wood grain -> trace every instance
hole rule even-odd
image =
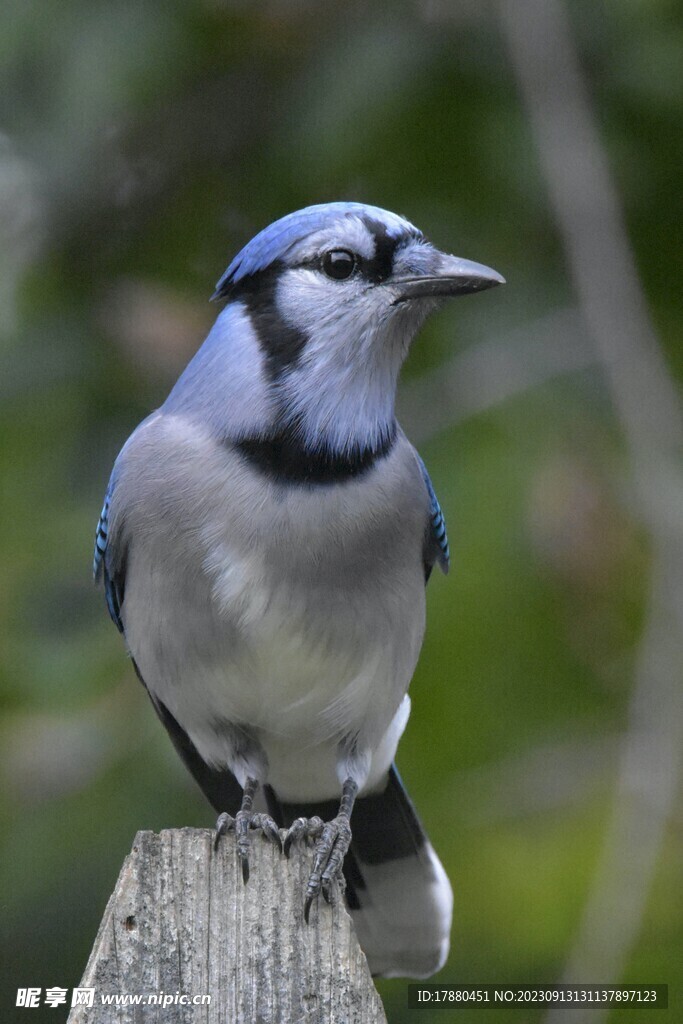
[[[311,863],[311,850],[304,846],[293,851],[289,861],[258,833],[252,842],[250,882],[243,884],[232,833],[222,838],[216,853],[213,849],[213,831],[183,829],[160,832],[139,831],[110,898],[80,988],[95,988],[94,1006],[73,1006],[68,1024],[153,1024],[286,1024],[387,1024],[383,1009],[342,900],[332,907],[322,902],[312,909],[308,927],[303,920],[303,895]],[[212,997],[209,1005],[160,1004],[103,1006],[101,995],[115,995]]]

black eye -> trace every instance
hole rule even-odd
[[[356,266],[356,258],[352,252],[344,249],[335,249],[325,253],[322,260],[322,269],[328,277],[338,280],[342,280],[350,277],[354,271]]]

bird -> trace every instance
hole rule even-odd
[[[445,299],[490,288],[505,279],[484,265],[441,252],[405,217],[359,202],[328,202],[289,213],[260,231],[232,260],[211,298],[224,304],[211,330],[162,405],[135,428],[114,463],[96,534],[93,574],[103,585],[109,613],[124,639],[134,667],[179,754],[218,815],[215,838],[234,830],[244,881],[249,878],[249,848],[258,830],[289,855],[295,843],[312,849],[310,877],[302,900],[306,922],[320,895],[332,903],[343,893],[373,975],[426,978],[440,969],[448,956],[453,902],[451,886],[395,768],[395,752],[411,711],[408,691],[424,636],[426,584],[435,565],[448,572],[449,550],[445,521],[426,467],[395,418],[398,373],[423,322]]]

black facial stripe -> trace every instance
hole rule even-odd
[[[380,283],[388,278],[392,273],[394,259],[397,249],[404,247],[409,241],[423,238],[418,230],[408,231],[396,236],[389,235],[384,224],[370,217],[364,217],[363,222],[371,233],[375,241],[375,255],[371,260],[362,260],[361,267],[363,275],[372,283]]]
[[[362,273],[371,283],[378,283],[386,279],[391,275],[394,255],[398,242],[398,238],[389,236],[384,225],[380,222],[368,217],[363,218],[363,222],[373,236],[375,243],[375,255],[371,260],[362,260]]]
[[[296,366],[308,339],[305,333],[287,324],[279,314],[275,298],[278,279],[285,267],[282,263],[276,262],[264,270],[244,278],[235,284],[230,283],[223,288],[217,297],[244,303],[264,354],[266,370],[271,380],[276,381],[285,370]]]
[[[311,449],[306,447],[293,426],[285,427],[266,437],[250,437],[229,443],[255,468],[274,482],[295,484],[326,485],[343,482],[360,476],[391,451],[396,437],[396,424],[392,423],[386,434],[376,446],[355,446],[348,452],[342,453],[323,448]]]

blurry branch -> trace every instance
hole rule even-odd
[[[618,737],[610,732],[593,737],[580,736],[555,743],[544,743],[522,752],[509,755],[495,762],[459,771],[453,775],[448,787],[449,802],[456,793],[461,815],[468,827],[485,827],[530,816],[558,812],[566,813],[569,808],[588,804],[606,793],[618,753]]]
[[[602,359],[615,404],[639,474],[639,484],[649,482],[649,473],[643,463],[656,454],[660,467],[672,471],[671,465],[662,466],[662,460],[680,452],[683,440],[683,419],[678,397],[670,379],[648,315],[618,201],[570,35],[570,27],[560,0],[499,0],[502,21],[518,83],[535,138],[550,197],[570,265],[582,315]],[[644,515],[650,518],[657,509],[652,494],[641,494]]]
[[[489,339],[464,351],[448,362],[403,386],[399,396],[400,418],[405,425],[408,435],[417,443],[423,442],[438,432],[564,374],[580,371],[597,362],[577,310],[568,309],[555,312],[495,339]]]
[[[0,132],[0,334],[11,333],[17,328],[17,290],[24,272],[40,248],[43,233],[41,222],[43,213],[38,184],[38,177],[33,166],[19,156],[9,139]]]
[[[637,512],[652,536],[652,573],[647,613],[629,709],[629,727],[622,740],[614,805],[602,855],[579,930],[564,973],[567,980],[610,982],[621,980],[638,933],[680,774],[683,725],[680,679],[683,657],[683,489],[679,459],[683,444],[683,420],[677,392],[670,378],[650,322],[619,205],[572,36],[571,27],[561,0],[499,0],[498,8],[520,94],[531,125],[552,206],[567,255],[582,314],[597,349],[619,421],[629,447]],[[577,1017],[598,1024],[603,1012],[593,1010]],[[551,1024],[564,1018],[553,1011],[546,1020]]]

